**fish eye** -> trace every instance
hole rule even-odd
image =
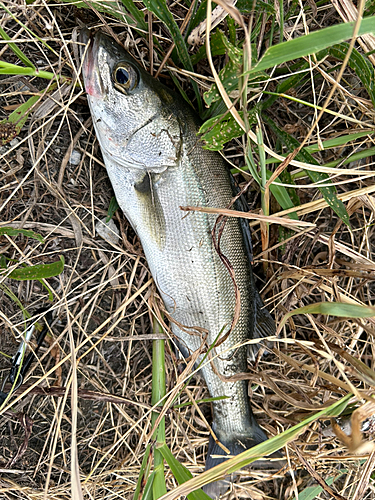
[[[113,78],[116,88],[121,91],[126,91],[134,89],[138,82],[138,75],[134,68],[129,64],[123,63],[119,63],[121,64],[117,65],[113,73]]]
[[[127,85],[127,84],[129,81],[130,77],[128,71],[124,68],[121,67],[117,69],[116,74],[116,82],[122,85]]]

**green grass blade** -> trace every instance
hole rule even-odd
[[[344,165],[348,164],[352,162],[357,162],[362,159],[369,157],[370,157],[375,154],[375,148],[369,148],[367,149],[353,154],[344,160],[340,159],[330,162],[324,165],[324,166],[329,167],[335,167],[340,164],[340,165]]]
[[[4,144],[10,141],[19,134],[29,115],[31,108],[37,103],[41,96],[37,95],[29,98],[26,102],[22,104],[10,114],[8,118],[4,120],[0,121],[0,129],[6,127],[8,133],[2,134],[2,138],[0,141]]]
[[[153,500],[153,484],[155,476],[155,472],[152,472],[149,477],[146,484],[142,497],[142,500]],[[133,500],[139,500],[135,496]]]
[[[0,8],[7,12],[10,17],[27,32],[31,35],[33,40],[37,40],[53,53],[55,56],[59,57],[59,54],[44,40],[35,33],[26,25],[19,20],[16,15],[14,15],[12,11],[5,6],[3,2],[0,2]]]
[[[367,384],[375,388],[375,371],[369,367],[359,359],[353,356],[344,350],[339,348],[339,354],[350,363],[353,367],[359,378]]]
[[[148,10],[154,13],[156,17],[164,23],[169,31],[175,44],[178,55],[185,69],[189,71],[193,71],[193,66],[183,37],[178,26],[165,1],[166,0],[144,0],[144,3]],[[198,87],[195,81],[191,80],[196,95],[199,111],[200,113],[202,110],[202,105]]]
[[[31,317],[31,314],[25,309],[23,305],[17,297],[7,286],[2,283],[0,283],[0,290],[2,290],[4,294],[6,294],[20,309],[25,319]]]
[[[65,3],[69,3],[69,5],[73,5],[77,8],[81,8],[88,9],[92,8],[97,11],[103,13],[110,15],[121,21],[124,21],[130,25],[134,25],[134,20],[138,24],[138,19],[135,19],[135,16],[127,14],[124,9],[119,8],[119,4],[114,0],[60,0]],[[147,31],[147,25],[146,28],[142,28],[143,31]],[[137,28],[141,27],[137,24]]]
[[[353,47],[348,62],[348,66],[354,71],[365,87],[374,106],[375,106],[375,72],[373,66],[368,59],[361,54]],[[321,53],[317,54],[318,59],[323,58],[327,53],[343,62],[349,49],[349,44],[344,42],[329,48]]]
[[[350,227],[349,217],[344,204],[338,198],[335,186],[326,186],[320,187],[317,184],[317,187],[328,204],[336,213],[345,224]],[[274,122],[267,115],[263,114],[262,117],[277,136],[285,145],[288,149],[291,152],[300,146],[299,142],[286,132],[278,128]],[[320,182],[326,184],[331,184],[328,174],[306,170],[305,170],[307,174],[314,183]],[[296,159],[304,162],[319,165],[315,158],[303,148],[297,155]]]
[[[10,278],[21,281],[30,280],[38,280],[53,277],[59,275],[63,271],[64,267],[64,260],[63,256],[60,256],[60,260],[50,264],[38,264],[33,266],[29,266],[12,271],[8,276]]]
[[[271,192],[283,210],[286,210],[295,206],[291,198],[288,193],[287,189],[283,186],[279,186],[272,183],[269,187]],[[289,214],[289,217],[293,219],[298,220],[298,216],[295,212]],[[272,172],[266,169],[267,181],[272,177]],[[280,178],[276,178],[276,182],[281,182]]]
[[[193,477],[189,470],[181,464],[176,460],[166,444],[161,445],[158,449],[163,456],[165,460],[168,464],[179,485],[185,482]],[[210,497],[206,493],[201,490],[198,490],[191,493],[187,496],[188,500],[210,500]]]
[[[298,437],[311,423],[320,418],[335,417],[341,414],[348,404],[353,394],[348,394],[330,406],[304,420],[298,424],[278,435],[253,447],[234,457],[191,479],[177,488],[163,496],[161,500],[171,500],[180,496],[185,495],[209,483],[222,479],[226,476],[239,469],[246,466],[255,461],[261,456],[266,456],[275,452]]]
[[[31,68],[36,69],[34,65],[27,57],[18,47],[14,42],[9,42],[8,45],[9,47],[22,62],[27,66]],[[4,40],[11,40],[10,38],[4,30],[0,26],[0,37]]]
[[[117,200],[115,196],[113,196],[110,201],[109,207],[108,208],[108,212],[106,220],[106,223],[108,223],[112,218],[115,213],[119,207]]]
[[[292,88],[296,88],[302,84],[306,77],[305,73],[300,73],[291,76],[279,84],[276,89],[274,93],[268,92],[264,92],[264,95],[269,95],[270,97],[261,104],[262,111],[272,106],[279,97],[279,94],[285,94]],[[305,63],[301,69],[308,68],[308,63]]]
[[[375,307],[352,304],[329,302],[319,302],[302,307],[289,312],[283,318],[278,328],[279,332],[288,319],[293,316],[299,314],[321,314],[340,317],[351,318],[367,318],[375,316]]]
[[[318,495],[322,493],[323,491],[323,487],[319,485],[315,485],[317,486],[311,486],[307,487],[300,492],[298,494],[298,500],[313,500],[318,497]],[[333,483],[335,481],[348,472],[346,469],[341,471],[334,477],[328,477],[325,481],[330,487]],[[293,500],[297,500],[296,497],[293,497]]]
[[[344,23],[334,26],[322,29],[286,42],[271,46],[265,53],[259,62],[247,74],[251,74],[257,71],[268,69],[291,60],[317,53],[333,45],[341,43],[348,39],[353,35],[354,23]],[[366,34],[375,34],[375,16],[371,16],[363,19],[358,31],[358,36]]]
[[[152,363],[152,406],[156,405],[161,399],[165,397],[166,391],[165,358],[165,347],[164,340],[160,339],[153,340]],[[154,449],[154,470],[155,474],[152,489],[154,499],[160,498],[166,491],[163,457],[157,446]],[[165,416],[160,421],[157,428],[154,432],[153,439],[156,439],[157,445],[165,444]],[[155,316],[153,326],[153,331],[158,334],[163,333],[162,327]],[[160,413],[152,412],[151,422],[153,428]]]
[[[160,463],[154,467],[154,473],[155,473],[152,487],[153,497],[154,500],[161,498],[167,491],[165,482],[164,469],[163,463],[162,462]],[[155,452],[160,453],[156,450],[155,448]],[[155,459],[157,455],[155,455],[154,459]]]
[[[374,135],[374,131],[367,130],[369,131],[352,133],[332,138],[322,142],[322,147],[323,145],[324,150],[332,148],[343,146],[351,142],[364,137],[368,136],[370,137]],[[305,150],[309,152],[310,154],[315,153],[321,150],[318,144],[314,144],[305,147]]]
[[[151,446],[149,443],[146,448],[145,453],[142,460],[139,477],[138,478],[136,488],[134,493],[133,500],[138,500],[141,492],[142,484],[145,480],[149,480],[150,465],[150,461],[149,459],[151,450]],[[147,481],[146,484],[147,486]]]
[[[18,66],[13,64],[2,61],[0,61],[0,74],[9,75],[21,75],[38,77],[50,80],[56,79],[56,75],[51,72],[39,70],[36,68]],[[61,82],[71,82],[72,80],[71,78],[62,76],[60,79]]]
[[[43,237],[39,234],[33,231],[29,230],[22,229],[18,229],[10,227],[2,226],[4,227],[0,227],[0,235],[16,236],[20,234],[22,234],[33,239],[35,239],[41,242],[41,243],[45,243],[45,241]]]
[[[147,24],[144,19],[145,16],[143,12],[138,9],[133,1],[134,0],[121,0],[124,7],[134,19],[137,23],[137,27],[147,32],[148,28]]]

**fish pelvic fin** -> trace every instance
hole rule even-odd
[[[224,437],[217,433],[218,437],[220,435],[220,442],[231,452],[228,456],[225,452],[214,439],[210,436],[205,470],[207,470],[227,460],[229,457],[237,455],[267,440],[267,436],[255,420],[253,427],[249,428],[247,433],[242,433],[238,436]],[[230,476],[227,476],[223,479],[206,485],[201,489],[213,499],[218,499],[222,495],[226,494],[231,484],[239,475],[234,473]],[[279,470],[285,466],[286,462],[281,459],[282,455],[279,451],[270,456],[282,460],[272,461],[268,460],[263,457],[252,464],[252,469],[268,469],[273,472]]]

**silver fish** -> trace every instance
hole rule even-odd
[[[180,206],[227,207],[233,198],[230,175],[224,160],[218,153],[204,150],[196,135],[200,121],[187,104],[177,95],[152,77],[115,41],[102,33],[91,34],[88,30],[82,30],[79,40],[87,46],[81,46],[82,68],[85,87],[95,129],[105,163],[118,203],[140,239],[153,277],[169,313],[173,320],[171,327],[184,354],[188,355],[200,348],[204,337],[203,329],[209,333],[206,341],[209,346],[230,330],[236,307],[235,289],[230,273],[215,249],[211,233],[215,225],[216,215],[181,211]],[[215,371],[227,378],[247,370],[247,346],[238,346],[248,339],[274,334],[275,328],[272,318],[264,308],[255,286],[248,253],[251,244],[247,224],[230,217],[225,225],[220,242],[220,250],[230,262],[240,294],[240,313],[237,323],[227,339],[212,351],[214,359],[203,366],[201,372],[212,397],[227,396],[227,398],[213,403],[213,429],[218,439],[235,455],[267,439],[265,432],[259,426],[251,410],[246,381],[225,381]],[[225,453],[211,437],[205,469],[213,467],[225,459]],[[228,483],[220,481],[207,486],[205,490],[213,499],[228,489]],[[197,329],[193,334],[178,325]]]

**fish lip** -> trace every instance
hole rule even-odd
[[[101,98],[103,93],[103,88],[100,73],[96,70],[97,66],[97,58],[98,48],[100,44],[100,32],[94,35],[92,31],[86,28],[82,28],[79,33],[78,40],[80,42],[79,49],[82,68],[82,72],[86,93],[93,97]]]
[[[82,66],[83,67],[88,64],[89,60],[93,57],[92,51],[93,39],[93,35],[92,31],[87,28],[81,28],[78,35],[79,49],[79,54]]]

